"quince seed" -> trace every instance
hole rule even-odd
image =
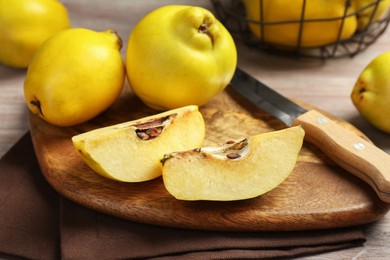
[[[241,155],[237,153],[230,153],[225,156],[229,159],[237,159],[241,157]]]
[[[157,137],[162,131],[163,127],[154,127],[156,128],[152,128],[146,129],[145,133],[151,137]]]
[[[143,131],[136,131],[137,136],[142,140],[148,140],[150,137],[148,134]]]

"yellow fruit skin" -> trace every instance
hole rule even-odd
[[[110,30],[102,32],[97,32],[81,28],[63,30],[45,42],[35,55],[28,69],[24,85],[24,94],[26,103],[31,111],[50,123],[59,126],[70,126],[82,123],[96,116],[105,110],[114,102],[121,92],[125,78],[125,73],[122,58],[119,51],[121,47],[121,41],[114,31]]]
[[[164,6],[148,14],[136,25],[129,38],[126,56],[126,66],[128,79],[133,90],[138,97],[150,107],[160,110],[172,109],[192,104],[202,106],[226,87],[234,74],[237,60],[237,54],[234,42],[230,34],[226,29],[209,11],[199,7],[183,6]],[[211,24],[208,29],[212,39],[207,34],[198,32],[199,27],[204,22]]]
[[[71,27],[66,8],[60,2],[53,0],[0,0],[0,41],[1,45],[0,52],[0,62],[8,66],[18,68],[27,68],[34,54],[45,40],[56,33],[62,30]]]
[[[390,133],[390,118],[389,114],[390,110],[390,52],[385,52],[371,61],[359,76],[352,91],[351,96],[352,102],[363,117],[375,127],[387,133]]]
[[[263,3],[264,22],[287,22],[283,24],[277,25],[268,25],[264,26],[264,36],[258,24],[249,23],[249,27],[252,33],[259,39],[263,37],[265,42],[283,46],[290,46],[294,47],[298,46],[299,32],[303,1],[279,0],[264,0]],[[335,42],[338,37],[340,27],[342,22],[340,18],[336,20],[312,22],[304,22],[302,30],[302,38],[300,44],[303,47],[313,47],[325,45]],[[304,19],[338,18],[344,16],[345,6],[345,0],[312,0],[306,2]],[[260,0],[244,0],[244,5],[249,19],[256,21],[260,21]],[[357,28],[357,20],[355,16],[350,16],[345,19],[342,32],[340,36],[342,40],[350,38],[355,32]],[[352,8],[348,8],[348,14],[354,11]],[[297,22],[288,22],[292,20]]]
[[[378,6],[376,10],[375,9],[375,5],[370,5],[377,2],[377,0],[357,0],[351,2],[353,6],[357,13],[358,24],[358,28],[359,30],[363,30],[367,28],[368,24],[370,21],[372,14],[373,10],[375,13],[372,19],[371,23],[375,22],[382,18],[383,16],[389,8],[390,6],[390,0],[384,0],[380,1]],[[370,6],[369,8],[367,7]]]

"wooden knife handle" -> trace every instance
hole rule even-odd
[[[353,174],[367,183],[373,188],[381,200],[390,203],[390,155],[380,149],[373,144],[356,135],[356,134],[338,124],[316,110],[310,110],[296,119],[292,125],[301,125],[305,131],[305,140],[311,143],[320,149],[331,159],[337,164],[349,172]]]

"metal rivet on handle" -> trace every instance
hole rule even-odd
[[[353,147],[358,150],[362,150],[365,149],[365,145],[362,143],[358,142],[354,144],[353,143]]]
[[[324,124],[328,123],[328,120],[325,118],[319,117],[321,118],[317,118],[316,122],[319,124]]]

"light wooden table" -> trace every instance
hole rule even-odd
[[[259,79],[285,95],[309,103],[334,114],[353,124],[363,132],[376,144],[390,154],[390,136],[376,130],[360,117],[357,111],[353,106],[350,98],[350,94],[354,84],[361,71],[374,57],[386,51],[390,51],[390,29],[376,41],[376,43],[363,52],[352,58],[333,59],[325,61],[289,58],[271,55],[250,48],[238,43],[239,65]],[[163,1],[140,0],[134,1],[112,0],[62,0],[68,9],[73,27],[83,27],[98,30],[104,30],[110,28],[116,29],[126,45],[128,36],[135,24],[148,12],[161,5]],[[26,71],[13,69],[0,65],[0,156],[5,153],[28,129],[27,109],[24,103],[23,92],[23,83]],[[305,258],[306,259],[387,259],[386,256],[390,256],[390,215],[388,214],[382,219],[364,228],[368,239],[363,247],[333,252]],[[196,1],[164,1],[164,4],[180,3],[201,5],[211,9],[211,4],[208,0]],[[122,49],[123,58],[126,48]]]

